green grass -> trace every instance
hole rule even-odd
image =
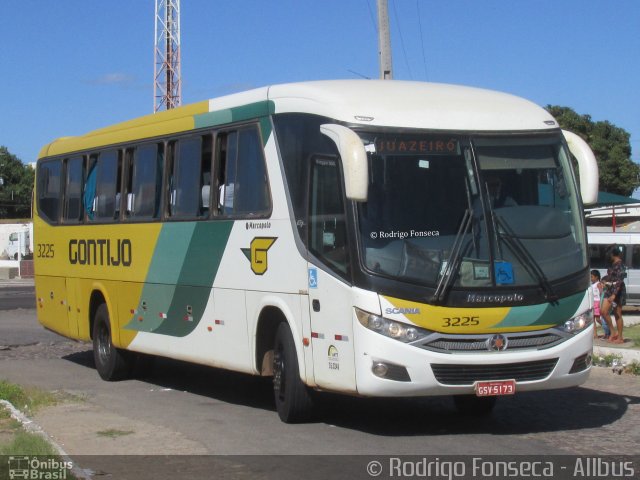
[[[615,364],[619,365],[623,363],[623,359],[622,355],[618,354],[608,354],[603,356],[595,354],[593,356],[593,364],[597,366],[609,368]],[[635,360],[630,363],[625,365],[623,371],[628,374],[640,376],[640,362]]]
[[[607,354],[603,356],[595,354],[593,356],[593,361],[594,365],[598,366],[607,367],[612,367],[614,363],[622,362],[622,355],[618,354]]]
[[[19,455],[28,455],[32,456],[36,455],[47,456],[57,456],[58,454],[54,447],[47,442],[44,438],[39,435],[26,432],[19,430],[14,433],[13,438],[9,443],[0,446],[0,456]]]
[[[134,433],[134,431],[129,430],[107,429],[109,430],[105,430],[96,432],[98,436],[113,438],[129,435]]]
[[[40,409],[46,407],[56,405],[66,401],[81,401],[83,398],[64,392],[57,391],[51,392],[33,387],[24,387],[4,380],[0,380],[0,399],[9,401],[15,407],[19,410],[28,415],[32,415]]]
[[[57,451],[43,436],[25,431],[20,423],[11,417],[9,410],[0,405],[0,456],[34,456],[53,457],[61,462]],[[24,413],[31,414],[41,408],[57,404],[74,397],[60,392],[49,392],[36,388],[24,387],[0,379],[0,399],[8,401]],[[76,478],[69,473],[66,478]]]
[[[640,376],[640,363],[634,360],[631,364],[626,366],[625,371],[625,372],[633,375]]]
[[[0,379],[0,399],[7,400],[17,408],[27,414],[31,414],[41,408],[58,404],[67,396],[57,392],[48,392],[37,388],[23,387]]]
[[[623,338],[631,340],[634,342],[633,348],[640,349],[640,323],[629,327],[624,327],[623,332]]]

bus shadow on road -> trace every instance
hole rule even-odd
[[[233,404],[274,411],[272,387],[271,378],[253,376],[212,367],[158,357],[153,358],[153,362],[141,369],[135,368],[133,374],[133,379],[163,388],[186,392],[216,400]],[[67,355],[62,358],[76,364],[95,370],[95,366],[92,350]],[[95,374],[99,381],[97,370]]]
[[[332,398],[330,403],[325,404],[322,421],[338,426],[352,429],[375,435],[389,436],[448,435],[478,433],[501,435],[570,431],[598,428],[609,425],[621,419],[631,405],[640,404],[640,396],[621,395],[582,387],[575,387],[570,389],[520,393],[514,396],[499,399],[493,413],[484,416],[462,415],[457,411],[451,398],[439,397],[388,399],[354,399]]]
[[[326,393],[316,394],[317,415],[314,421],[381,436],[451,435],[475,433],[502,435],[567,431],[600,428],[620,420],[632,405],[640,404],[640,396],[611,393],[583,386],[565,389],[534,392],[525,392],[499,399],[492,414],[484,416],[461,415],[456,409],[451,397],[391,398],[362,398]],[[163,358],[156,358],[152,366],[142,372],[135,372],[134,379],[163,388],[184,391],[213,400],[275,412],[271,378],[255,376]],[[63,359],[94,370],[93,354],[90,350],[68,355]]]

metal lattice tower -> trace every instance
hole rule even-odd
[[[170,109],[181,105],[181,78],[180,45],[180,0],[156,0],[155,5],[154,87],[154,112],[164,109]]]

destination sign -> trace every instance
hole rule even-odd
[[[460,148],[458,140],[454,138],[414,137],[406,136],[400,137],[385,137],[376,139],[375,145],[377,154],[410,155],[455,155],[460,154]]]

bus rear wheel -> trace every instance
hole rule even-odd
[[[131,357],[128,352],[117,348],[113,345],[112,340],[110,321],[107,306],[103,303],[98,308],[95,315],[93,330],[93,353],[96,368],[102,380],[113,381],[121,380],[129,377],[131,373],[132,361]]]
[[[277,328],[274,345],[273,385],[276,408],[280,419],[286,423],[301,423],[311,419],[313,411],[313,403],[310,390],[302,381],[300,377],[295,344],[289,326],[283,322]]]

